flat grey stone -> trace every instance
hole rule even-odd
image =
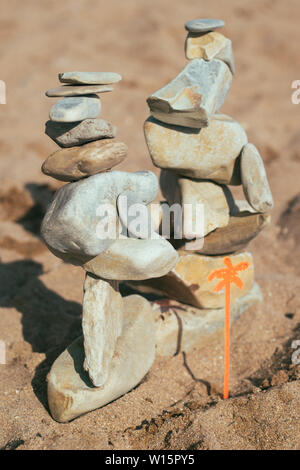
[[[257,148],[252,144],[246,144],[242,151],[241,158],[241,175],[243,188],[245,196],[250,205],[258,212],[268,212],[272,210],[273,206],[273,199],[266,173],[263,161]]]
[[[60,82],[64,83],[77,84],[100,84],[102,85],[115,83],[119,82],[122,78],[118,73],[110,72],[80,72],[76,71],[72,72],[59,73],[59,78]]]
[[[74,97],[65,97],[60,100],[52,106],[49,116],[52,121],[59,122],[74,122],[83,120],[89,118],[96,118],[100,114],[101,108],[101,102],[98,96],[94,94],[82,96]]]
[[[165,123],[195,128],[207,127],[211,119],[224,102],[231,85],[232,79],[232,75],[228,67],[223,61],[214,59],[207,61],[203,59],[194,59],[188,63],[182,71],[167,85],[150,96],[147,100],[152,116]]]
[[[206,32],[212,31],[216,29],[221,28],[225,26],[225,22],[223,20],[210,18],[201,18],[199,19],[191,20],[185,23],[185,29],[188,31],[193,33]]]
[[[82,121],[69,123],[59,123],[50,120],[46,122],[45,133],[61,147],[69,147],[78,146],[93,141],[106,138],[114,138],[117,134],[117,128],[108,122],[102,119],[86,119]]]
[[[48,401],[52,417],[59,422],[68,422],[83,414],[101,407],[113,401],[131,390],[139,384],[153,364],[155,356],[155,338],[154,317],[151,305],[146,299],[137,295],[132,295],[123,299],[124,303],[124,316],[122,332],[117,342],[115,352],[111,362],[108,379],[104,385],[98,388],[94,387],[83,367],[85,357],[82,337],[74,341],[55,361],[48,376]]]
[[[79,96],[88,94],[108,92],[112,91],[114,87],[103,85],[80,85],[78,86],[66,85],[62,86],[48,90],[45,94],[49,97],[53,97],[74,96]]]
[[[117,171],[104,172],[64,186],[58,190],[51,205],[46,212],[41,228],[41,233],[49,249],[58,257],[76,265],[82,264],[95,257],[111,246],[118,234],[119,220],[117,216],[116,202],[119,195],[128,189],[139,193],[143,192],[145,204],[150,203],[156,196],[158,189],[157,177],[151,171],[140,171],[133,173]],[[112,226],[116,228],[117,233],[111,234],[102,232],[105,237],[100,238],[99,233],[109,224],[105,213],[101,213],[105,208],[104,204],[110,204],[115,210],[114,214],[110,214]]]

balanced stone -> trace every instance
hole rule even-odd
[[[114,87],[103,85],[78,85],[80,86],[65,85],[48,90],[45,94],[49,97],[56,97],[73,96],[77,96],[89,94],[108,92],[112,91]]]
[[[212,309],[200,309],[171,300],[162,309],[159,303],[153,303],[153,308],[155,313],[156,345],[156,354],[159,356],[172,356],[183,351],[188,352],[197,349],[203,348],[216,339],[221,338],[224,334],[224,321],[225,315],[224,308]],[[232,302],[231,307],[231,324],[237,320],[245,311],[262,301],[262,294],[258,284],[254,283],[252,288],[248,293]]]
[[[266,173],[263,161],[257,148],[252,144],[248,144],[243,149],[241,156],[241,175],[244,193],[247,200],[254,209],[259,212],[268,212],[272,210],[273,206],[273,199]]]
[[[82,337],[73,342],[55,361],[48,376],[48,398],[50,410],[54,419],[60,422],[67,422],[87,412],[101,407],[125,394],[139,384],[150,368],[153,363],[155,355],[155,340],[154,317],[151,305],[146,299],[137,295],[132,295],[124,298],[124,316],[122,333],[117,342],[115,352],[111,362],[108,379],[102,387],[94,388],[83,366],[85,357]]]
[[[75,97],[65,97],[60,100],[52,106],[49,117],[52,121],[59,122],[74,122],[82,120],[89,118],[96,118],[100,114],[101,108],[101,102],[98,95],[93,94],[89,95]]]
[[[115,351],[117,340],[121,334],[123,321],[123,300],[114,283],[109,283],[103,280],[94,278],[87,274],[85,280],[84,289],[82,317],[82,326],[83,330],[85,355],[84,368],[89,374],[90,379],[96,387],[104,386],[109,376],[110,368],[113,356]]]
[[[144,204],[143,193],[137,194],[139,193],[127,190],[119,195],[117,201],[118,214],[122,223],[128,232],[130,237],[145,239],[155,236],[151,213]],[[158,236],[156,233],[156,239]],[[142,207],[139,205],[142,204]]]
[[[73,264],[78,265],[85,263],[107,249],[119,236],[119,220],[117,216],[116,201],[119,195],[128,189],[139,193],[143,191],[145,204],[151,203],[156,196],[158,189],[158,182],[156,176],[151,171],[140,171],[132,173],[114,171],[99,174],[65,185],[57,191],[53,201],[46,212],[41,228],[41,233],[49,249],[58,257]]]
[[[228,65],[233,75],[235,71],[234,58],[232,50],[232,45],[231,41],[223,35],[217,32],[211,32],[204,35],[189,33],[186,40],[185,45],[185,50],[186,58],[189,59],[201,58],[206,60],[219,59],[224,61]]]
[[[223,257],[217,257],[206,256],[194,253],[188,254],[180,254],[178,264],[167,275],[160,278],[152,279],[138,283],[134,283],[135,287],[142,292],[146,291],[166,296],[170,298],[175,299],[182,303],[192,305],[198,308],[224,308],[225,297],[224,290],[217,292],[214,291],[214,287],[220,281],[216,279],[211,282],[208,279],[209,274],[216,269],[224,268]],[[249,262],[249,268],[237,274],[243,282],[243,289],[238,288],[235,284],[231,284],[231,298],[232,302],[241,297],[247,294],[252,287],[254,276],[254,269],[252,255],[248,252],[236,254],[230,255],[233,265],[243,262]]]
[[[223,187],[213,182],[202,180],[198,181],[179,176],[173,172],[166,170],[162,170],[160,182],[163,195],[165,196],[170,206],[177,203],[182,205],[182,232],[183,238],[191,239],[189,238],[203,237],[219,227],[225,227],[229,222],[229,206],[227,200],[226,193]],[[197,218],[201,219],[198,222],[204,221],[199,224],[199,233],[197,230]],[[199,205],[204,212],[198,213]]]
[[[141,280],[163,276],[169,272],[176,264],[178,260],[178,256],[175,250],[169,242],[162,237],[157,239],[146,240],[125,238],[117,240],[106,250],[82,266],[85,270],[99,277],[112,280]]]
[[[59,73],[59,79],[62,83],[90,85],[91,84],[99,84],[103,85],[115,83],[119,82],[123,78],[118,73],[110,72],[80,72],[76,71],[72,72]]]
[[[210,18],[199,18],[201,19],[191,20],[185,23],[185,29],[190,32],[197,33],[203,32],[201,33],[212,31],[216,29],[221,28],[225,26],[225,22],[223,20]]]
[[[241,125],[226,115],[216,114],[212,120],[209,126],[199,130],[163,124],[152,118],[147,119],[144,126],[145,137],[152,160],[155,166],[162,168],[175,170],[178,173],[194,178],[209,179],[222,184],[241,184],[238,162],[238,158],[242,149],[247,142],[247,136]]]
[[[106,171],[123,161],[126,157],[128,148],[124,143],[109,139],[98,140],[81,146],[58,150],[49,156],[42,165],[42,170],[45,174],[62,181],[72,181],[82,179],[82,178]]]
[[[178,76],[163,88],[151,95],[147,100],[152,116],[161,121],[170,124],[195,128],[207,127],[212,117],[218,110],[224,102],[231,85],[232,79],[232,75],[226,64],[222,61],[214,59],[209,61],[201,59],[194,59],[188,63]]]
[[[102,119],[86,119],[82,121],[73,123],[60,123],[49,120],[46,123],[45,133],[57,143],[61,147],[70,147],[82,145],[88,142],[105,138],[115,138],[117,133],[117,128],[108,122]]]
[[[218,255],[231,253],[245,249],[250,241],[256,237],[270,222],[270,215],[258,213],[240,212],[239,214],[230,217],[229,222],[225,227],[219,228],[210,233],[203,239],[199,239],[191,241],[186,241],[184,245],[182,244],[183,250],[194,251],[201,254],[210,255]]]

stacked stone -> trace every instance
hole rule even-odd
[[[69,182],[58,190],[43,220],[41,232],[48,247],[56,256],[72,264],[81,266],[87,271],[84,289],[82,322],[83,337],[77,339],[54,363],[48,377],[48,394],[49,406],[53,417],[60,422],[68,421],[82,414],[106,404],[127,392],[139,383],[151,367],[155,356],[155,328],[153,311],[149,302],[138,294],[122,298],[119,292],[119,280],[141,280],[164,275],[175,266],[178,256],[171,244],[161,237],[154,239],[138,239],[127,236],[127,209],[122,202],[125,195],[129,205],[137,203],[147,206],[156,196],[158,189],[158,180],[152,172],[146,171],[131,173],[109,170],[126,158],[127,146],[115,140],[116,128],[105,120],[97,118],[102,107],[97,93],[112,91],[111,84],[120,81],[120,75],[113,73],[70,72],[59,75],[60,82],[67,84],[45,92],[48,97],[63,97],[50,109],[50,120],[46,125],[46,133],[62,148],[48,157],[41,168],[44,173],[59,180]],[[106,233],[105,228],[108,223],[114,229]],[[112,208],[113,212],[106,212]]]
[[[176,203],[182,204],[183,218],[183,241],[173,240],[179,254],[179,261],[172,271],[161,278],[133,284],[140,291],[161,294],[179,302],[175,320],[173,312],[176,304],[171,305],[165,324],[159,352],[164,355],[190,349],[196,345],[204,345],[224,324],[224,291],[215,292],[214,288],[219,279],[209,283],[208,276],[213,270],[222,268],[224,255],[230,254],[233,265],[246,260],[251,266],[239,274],[244,284],[242,289],[231,285],[232,321],[249,307],[262,299],[260,289],[254,281],[254,269],[252,255],[244,248],[269,222],[273,202],[262,158],[254,145],[248,142],[247,136],[241,125],[231,117],[218,113],[230,88],[235,68],[231,41],[216,30],[224,25],[223,20],[201,19],[187,22],[185,26],[188,32],[185,44],[185,53],[189,62],[179,74],[167,85],[150,96],[147,100],[151,114],[144,127],[146,141],[154,165],[162,169],[160,182],[163,195],[170,206]],[[191,217],[195,223],[197,203],[204,206],[204,233],[193,233],[185,222]],[[242,184],[246,201],[235,200],[228,187]],[[178,333],[178,318],[181,318],[182,332]],[[187,210],[187,205],[192,205],[192,213]],[[181,335],[181,345],[176,341]]]
[[[127,154],[127,146],[123,143],[115,140],[117,128],[103,119],[98,118],[101,111],[101,101],[98,94],[113,91],[112,84],[121,81],[121,75],[114,73],[67,72],[59,74],[59,81],[65,85],[46,91],[46,97],[62,97],[52,107],[50,111],[50,119],[46,124],[45,133],[63,149],[55,152],[48,157],[41,168],[44,173],[61,181],[75,181],[110,169],[124,160]]]

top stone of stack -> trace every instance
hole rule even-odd
[[[185,29],[190,32],[193,33],[203,33],[213,31],[216,29],[224,27],[225,25],[224,21],[219,19],[207,18],[199,18],[201,19],[191,20],[185,23]]]
[[[221,20],[204,18],[189,21],[184,25],[188,33],[185,43],[185,55],[190,61],[178,75],[166,85],[152,94],[147,100],[151,115],[162,123],[197,129],[209,126],[211,120],[223,104],[230,89],[234,72],[234,60],[231,41],[220,33],[213,30],[223,27],[225,23]]]
[[[75,71],[77,72],[71,72],[59,73],[59,79],[61,83],[75,84],[88,85],[107,85],[118,82],[123,78],[118,73],[110,72],[81,72]]]

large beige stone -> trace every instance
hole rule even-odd
[[[51,413],[55,420],[61,422],[67,422],[85,413],[101,407],[125,394],[139,384],[152,365],[155,355],[155,336],[153,311],[148,301],[137,295],[124,298],[124,320],[122,333],[117,342],[115,353],[112,359],[108,379],[103,387],[94,387],[90,381],[88,375],[83,369],[84,357],[83,337],[79,338],[70,345],[55,361],[48,376],[48,400]]]
[[[203,239],[188,241],[185,244],[181,242],[182,249],[189,251],[193,251],[207,255],[218,255],[236,252],[237,251],[244,250],[250,241],[260,233],[262,229],[269,225],[271,219],[270,215],[258,213],[240,212],[239,214],[230,217],[228,225],[217,229],[210,233]]]
[[[201,58],[206,60],[219,59],[224,61],[229,67],[233,75],[235,71],[234,59],[231,40],[227,38],[219,32],[210,32],[206,34],[189,33],[186,39],[185,46],[185,50],[186,58],[189,59]]]
[[[168,273],[176,264],[178,260],[178,256],[175,250],[169,242],[162,238],[147,240],[124,238],[115,241],[109,248],[83,265],[85,270],[97,276],[105,279],[120,280],[142,280],[154,277],[159,277]]]
[[[224,319],[225,315],[224,308],[214,309],[199,309],[173,301],[169,301],[162,305],[154,302],[153,307],[155,314],[156,342],[156,354],[159,356],[172,356],[182,351],[189,352],[195,348],[200,349],[224,334]],[[258,284],[254,283],[250,291],[242,297],[235,300],[231,306],[231,324],[235,321],[247,310],[258,303],[262,301],[262,295]]]
[[[132,282],[129,284],[141,292],[153,293],[166,296],[170,298],[175,299],[182,303],[192,305],[198,308],[211,309],[224,307],[225,298],[224,289],[218,292],[214,292],[214,287],[220,280],[208,281],[208,277],[211,272],[217,269],[225,268],[223,261],[223,257],[217,257],[206,256],[194,253],[186,254],[180,254],[178,264],[166,276],[141,282]],[[252,287],[254,278],[254,269],[252,255],[246,252],[230,255],[233,265],[243,262],[248,262],[250,265],[248,269],[237,273],[243,283],[243,288],[239,289],[235,284],[231,284],[231,302],[247,294]]]
[[[225,227],[229,222],[229,206],[227,200],[226,193],[223,187],[213,182],[204,180],[198,181],[179,176],[173,172],[166,170],[162,170],[160,180],[162,193],[166,198],[170,206],[177,203],[181,204],[182,208],[182,233],[183,237],[188,239],[198,237],[203,237],[219,227]],[[197,215],[197,205],[202,205],[204,218],[203,225],[199,227],[200,232],[197,231],[196,226],[197,216],[200,220],[200,213]]]
[[[268,212],[272,210],[273,206],[273,199],[266,173],[263,161],[257,148],[252,144],[246,144],[242,151],[241,158],[241,175],[244,193],[246,198],[251,206],[258,212]]]
[[[165,123],[196,128],[208,126],[211,119],[224,102],[231,85],[232,79],[232,75],[226,64],[222,61],[213,59],[209,61],[201,59],[194,59],[167,85],[150,96],[147,100],[152,116]]]
[[[197,130],[163,124],[152,118],[147,119],[144,126],[145,137],[152,160],[155,166],[166,169],[170,169],[174,170],[178,173],[194,178],[209,179],[222,184],[240,184],[239,162],[238,158],[242,149],[247,142],[247,136],[241,125],[226,115],[216,114],[208,127]]]
[[[122,330],[123,316],[123,300],[118,290],[116,280],[110,283],[87,274],[84,286],[82,326],[83,330],[85,355],[84,368],[88,373],[93,385],[98,387],[104,385],[108,378],[112,359],[115,352],[116,344]]]
[[[42,171],[47,175],[62,181],[72,181],[81,179],[88,176],[103,172],[110,169],[124,160],[127,154],[128,147],[124,143],[109,139],[103,139],[98,141],[92,142],[81,146],[58,150],[49,156],[42,165]]]

